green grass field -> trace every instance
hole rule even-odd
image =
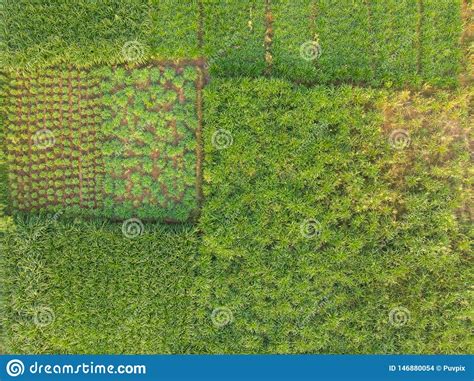
[[[371,1],[298,0],[192,1],[51,1],[5,0],[0,7],[0,87],[9,89],[0,96],[0,352],[5,353],[249,353],[472,354],[472,189],[472,88],[468,82],[473,37],[466,31],[466,11],[457,0]],[[56,132],[49,151],[34,152],[30,144],[39,126]]]

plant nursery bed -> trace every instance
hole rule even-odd
[[[11,73],[4,88],[5,101],[4,106],[6,125],[6,148],[11,208],[20,212],[61,211],[79,215],[101,216],[116,219],[136,217],[167,222],[181,222],[197,217],[201,195],[201,124],[202,90],[205,79],[202,59],[181,61],[160,61],[129,67],[123,65],[86,69],[77,69],[69,67],[58,67],[26,73]]]

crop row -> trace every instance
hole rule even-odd
[[[104,67],[85,72],[67,68],[48,69],[31,74],[19,73],[10,75],[8,85],[2,89],[2,108],[6,129],[4,140],[6,158],[8,163],[11,206],[20,211],[51,211],[61,207],[79,214],[127,218],[135,214],[144,218],[184,221],[194,214],[197,206],[197,147],[196,136],[199,125],[197,96],[201,78],[200,69],[193,65],[159,64],[138,68]]]
[[[62,206],[70,208],[76,205],[82,208],[94,207],[97,203],[97,166],[101,159],[96,148],[96,128],[100,120],[100,112],[94,80],[89,80],[87,71],[80,74],[76,71],[71,74],[64,70],[57,70],[56,80],[44,80],[46,73],[40,72],[36,74],[35,80],[24,74],[11,75],[8,87],[3,91],[8,100],[3,108],[6,123],[5,147],[9,173],[10,195],[12,207],[21,211],[32,210],[50,210]],[[55,83],[58,92],[63,93],[61,97],[52,91],[49,82]],[[62,77],[69,77],[76,75],[77,81],[63,81]]]

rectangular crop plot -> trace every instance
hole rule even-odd
[[[21,212],[40,211],[52,212],[60,210],[74,215],[99,216],[115,219],[138,218],[168,222],[183,222],[196,217],[200,200],[201,144],[201,94],[204,78],[201,61],[182,61],[178,62],[157,62],[132,68],[120,66],[83,70],[56,68],[30,74],[11,74],[5,93],[4,112],[7,123],[4,143],[8,163],[11,209]]]
[[[104,109],[104,123],[102,128],[104,167],[104,205],[106,213],[121,218],[131,215],[134,211],[144,218],[172,219],[181,221],[189,218],[191,211],[196,210],[199,190],[196,182],[199,157],[196,153],[199,149],[196,138],[199,128],[197,94],[201,82],[200,75],[194,65],[168,65],[148,66],[131,70],[121,67],[101,71],[102,81],[103,102],[108,107]]]
[[[13,208],[21,211],[38,210],[52,211],[66,207],[78,211],[84,208],[96,209],[100,202],[100,192],[97,187],[102,165],[97,146],[97,130],[100,125],[101,115],[99,91],[97,79],[91,77],[89,72],[69,69],[55,69],[29,75],[13,75],[10,80],[8,94],[4,107],[6,112],[7,128],[5,146],[9,170],[10,194]]]

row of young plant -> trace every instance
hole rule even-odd
[[[13,207],[21,210],[38,209],[51,209],[50,204],[64,204],[68,210],[75,205],[86,208],[100,205],[102,186],[117,205],[109,211],[111,216],[126,216],[141,208],[148,219],[156,216],[156,209],[164,210],[163,218],[186,220],[196,207],[196,148],[195,135],[198,124],[196,106],[196,82],[198,75],[196,68],[189,66],[161,66],[134,70],[106,69],[83,76],[82,87],[68,88],[66,94],[55,94],[40,80],[31,87],[29,79],[18,75],[12,77],[6,96],[8,100],[4,108],[8,122],[6,138],[12,201]],[[35,141],[35,134],[42,130],[48,131],[43,138],[51,141]],[[94,128],[109,117],[113,117],[104,124],[103,132]],[[102,185],[103,161],[108,176]],[[25,85],[30,88],[19,92],[18,87]],[[99,111],[102,102],[110,106]],[[102,89],[93,88],[99,81]],[[154,206],[147,213],[146,205]],[[105,92],[103,97],[96,97],[101,92]],[[124,77],[129,85],[123,85]],[[131,177],[123,176],[130,171]],[[102,145],[97,149],[98,139]],[[93,93],[95,98],[86,98]],[[63,74],[58,72],[56,80]],[[39,91],[30,91],[33,87]]]
[[[179,220],[187,220],[196,207],[196,142],[197,113],[195,108],[197,71],[191,66],[183,68],[165,67],[148,67],[130,70],[119,67],[114,70],[105,69],[99,74],[103,76],[102,87],[104,104],[108,106],[103,115],[105,121],[102,132],[102,148],[105,166],[104,189],[106,195],[104,201],[105,213],[116,217],[125,218],[135,214],[144,218]]]
[[[71,106],[63,104],[61,108],[47,107],[49,102],[52,107],[57,100],[41,82],[36,87],[38,92],[16,93],[12,90],[17,83],[28,80],[21,74],[13,75],[5,95],[11,98],[4,110],[8,121],[5,142],[7,153],[12,206],[21,210],[33,209],[38,210],[49,209],[49,204],[64,205],[67,209],[71,206],[92,207],[97,192],[95,183],[97,172],[95,167],[100,160],[100,156],[96,149],[95,127],[100,123],[100,103],[95,99],[86,99],[85,95],[92,92],[98,94],[93,81],[83,81],[87,88],[76,88],[68,89],[67,99],[71,101]],[[58,71],[56,77],[65,74]],[[42,101],[45,107],[40,107]]]

